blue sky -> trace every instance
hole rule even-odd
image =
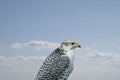
[[[64,39],[71,38],[77,40],[78,40],[83,43],[88,43],[88,44],[92,42],[101,43],[109,42],[110,40],[110,43],[106,44],[110,46],[115,40],[116,42],[120,40],[119,35],[120,23],[119,25],[120,18],[119,1],[114,1],[108,0],[98,1],[94,0],[90,1],[71,1],[73,0],[58,1],[54,0],[50,1],[40,1],[42,0],[36,1],[29,0],[22,1],[10,0],[12,1],[6,0],[8,1],[2,0],[1,1],[1,6],[0,4],[1,10],[0,16],[1,16],[0,22],[1,22],[0,26],[0,30],[1,34],[0,35],[2,39],[1,38],[1,43],[4,44],[10,44],[16,42],[23,42],[31,40],[43,40],[60,42],[64,40]]]
[[[53,47],[55,43],[55,45],[62,42],[63,40],[67,39],[71,39],[76,40],[81,43],[82,46],[85,51],[83,50],[79,53],[86,52],[85,53],[89,51],[89,53],[94,52],[92,53],[96,52],[101,55],[101,51],[103,53],[114,53],[119,56],[120,50],[120,36],[119,38],[120,32],[120,4],[119,6],[120,1],[118,0],[73,0],[21,0],[0,0],[0,56],[2,56],[1,61],[3,58],[10,57],[14,57],[19,56],[23,56],[22,59],[26,56],[26,57],[31,56],[46,56],[46,54],[50,53],[55,47],[51,49],[49,47]],[[48,42],[48,46],[47,48],[37,50],[39,48],[44,47],[39,44],[43,44],[45,43]],[[34,47],[33,45],[29,47],[28,43],[30,45],[32,41],[34,44]],[[12,65],[8,61],[7,66],[8,64]],[[41,40],[46,42],[40,42]],[[13,64],[16,68],[16,64]],[[51,46],[51,42],[52,43],[54,44]],[[37,49],[36,51],[36,44],[37,45]],[[16,43],[17,45],[17,50],[16,47]],[[87,80],[89,79],[85,79],[83,80]],[[6,65],[6,63],[2,62],[5,64]],[[85,63],[88,65],[90,64]],[[103,67],[100,68],[103,69]],[[28,79],[27,76],[26,79]],[[25,79],[24,77],[23,80]]]

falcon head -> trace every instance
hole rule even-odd
[[[77,41],[71,40],[65,40],[63,43],[62,41],[61,48],[67,51],[69,50],[73,50],[77,48],[81,48],[81,46]]]

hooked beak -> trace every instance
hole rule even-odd
[[[81,45],[77,43],[76,43],[75,47],[81,48]]]
[[[76,46],[79,48],[81,48],[81,45]]]

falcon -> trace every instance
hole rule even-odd
[[[67,80],[70,74],[73,70],[74,66],[74,50],[77,48],[81,48],[80,44],[76,41],[72,40],[65,40],[65,41],[61,43],[61,45],[50,54],[45,60],[39,70],[37,75],[34,80]]]

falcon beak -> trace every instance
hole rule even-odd
[[[77,43],[76,42],[74,46],[80,48],[81,48],[81,45]]]

